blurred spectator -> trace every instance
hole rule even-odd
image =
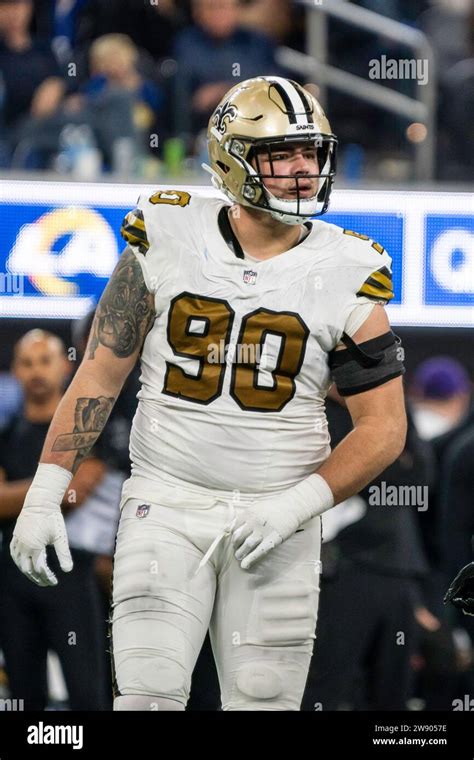
[[[438,111],[439,121],[438,125],[439,133],[438,137],[439,151],[446,158],[437,166],[437,175],[439,179],[471,182],[474,172],[474,0],[461,0],[460,4],[465,12],[454,15],[458,25],[463,27],[459,31],[460,46],[456,36],[443,35],[444,27],[441,23],[439,45],[444,46],[445,56],[453,65],[444,67],[440,73],[440,94]],[[453,14],[458,6],[457,2],[454,8],[447,12]],[[470,10],[466,14],[466,5],[470,5]]]
[[[438,84],[438,155],[444,158],[437,163],[436,174],[437,179],[448,181],[471,181],[474,170],[474,133],[473,129],[474,111],[474,0],[433,0],[431,6],[418,20],[419,26],[428,37],[435,53]]]
[[[32,0],[0,0],[0,71],[2,79],[3,95],[2,119],[11,151],[15,147],[19,139],[18,132],[25,121],[40,121],[53,113],[61,102],[65,89],[58,64],[48,44],[33,39],[29,31],[33,10]]]
[[[83,22],[84,13],[91,12],[97,0],[34,0],[34,9],[33,26],[35,34],[41,38],[49,41],[60,63],[69,63],[72,59],[73,52],[76,45]]]
[[[453,569],[469,549],[469,532],[465,533],[465,499],[461,501],[453,488],[465,489],[463,478],[452,478],[451,455],[463,435],[474,423],[474,409],[472,405],[459,417],[459,404],[454,393],[454,405],[445,407],[459,420],[453,424],[453,418],[439,417],[438,404],[457,386],[465,387],[467,377],[461,365],[455,362],[450,374],[449,366],[435,358],[428,363],[428,372],[422,366],[420,370],[421,376],[415,380],[416,398],[426,394],[435,404],[435,408],[426,408],[423,403],[418,409],[435,457],[435,467],[437,475],[430,488],[429,510],[420,515],[419,523],[425,552],[430,565],[430,571],[423,582],[423,595],[427,609],[441,621],[441,629],[431,632],[424,632],[420,654],[423,666],[419,673],[418,689],[427,709],[450,709],[454,690],[464,677],[463,673],[470,664],[471,643],[468,634],[458,631],[453,610],[447,610],[443,605],[442,600],[448,584],[455,573]],[[447,671],[454,644],[458,673]],[[445,432],[433,436],[434,430],[446,428],[447,418],[450,422]],[[462,535],[463,551],[459,554],[458,539]]]
[[[240,18],[242,25],[248,28],[262,32],[279,44],[301,51],[305,51],[305,13],[303,8],[296,5],[289,0],[251,0],[242,4]]]
[[[164,95],[156,83],[144,78],[137,69],[139,51],[128,35],[118,34],[107,34],[92,42],[89,52],[91,77],[81,89],[80,94],[69,97],[66,107],[68,113],[80,113],[82,109],[94,110],[94,106],[115,93],[129,93],[131,97],[133,127],[141,137],[143,143],[149,145],[149,139],[152,128],[156,129],[156,121],[163,103]],[[112,135],[99,129],[103,133],[101,141],[102,147],[113,142]]]
[[[22,402],[22,392],[21,387],[17,380],[8,372],[1,371],[0,374],[0,431],[4,428],[11,418],[18,410],[21,406]]]
[[[58,38],[67,40],[71,49],[72,49],[75,43],[76,22],[77,18],[84,6],[90,4],[90,0],[53,0],[53,8],[54,38]]]
[[[423,362],[418,366],[414,376],[411,389],[414,419],[420,436],[425,439],[431,439],[444,433],[459,424],[468,413],[471,396],[471,386],[468,374],[460,362],[449,357],[437,356]]]
[[[445,531],[444,535],[446,552],[446,566],[447,578],[451,579],[456,575],[460,568],[472,561],[472,551],[471,538],[474,534],[474,424],[470,425],[465,431],[455,438],[448,450],[445,457],[440,498],[443,504],[445,513]]]
[[[31,330],[15,346],[13,369],[24,390],[24,407],[0,434],[0,529],[2,540],[0,548],[0,638],[9,681],[10,697],[24,700],[25,710],[44,710],[47,705],[46,661],[49,648],[56,652],[60,660],[68,691],[70,708],[80,710],[101,710],[105,705],[102,650],[106,647],[101,634],[101,617],[97,585],[94,573],[94,553],[84,547],[86,543],[75,525],[68,530],[74,566],[70,573],[62,573],[52,547],[47,547],[48,564],[60,578],[58,586],[43,588],[35,585],[20,572],[11,558],[9,548],[15,523],[33,476],[51,420],[63,394],[64,385],[70,369],[61,340],[56,336],[40,330]],[[63,510],[72,516],[86,506],[108,472],[105,466],[93,453],[79,467],[63,500]]]
[[[381,14],[397,21],[404,23],[414,23],[419,15],[431,4],[431,0],[410,0],[410,3],[405,0],[355,0],[357,4],[377,13]]]
[[[460,61],[450,68],[445,77],[441,90],[438,112],[439,116],[439,140],[440,151],[446,159],[438,163],[437,176],[440,180],[472,182],[474,173],[474,49],[471,57]],[[474,10],[471,23],[474,32]]]
[[[444,589],[446,590],[451,579],[456,575],[460,568],[472,561],[472,555],[474,528],[474,416],[470,424],[454,438],[446,453],[441,474],[440,501],[444,519],[443,530],[444,565]],[[467,632],[471,643],[471,650],[474,651],[474,617],[463,614],[450,605],[449,611],[458,630]],[[474,667],[471,659],[471,668],[466,674],[466,684],[460,692],[474,694]]]
[[[172,107],[173,78],[176,71],[176,62],[171,58],[176,33],[191,20],[187,10],[187,0],[160,0],[156,2],[136,0],[89,0],[79,11],[75,19],[75,42],[73,60],[77,63],[78,80],[83,81],[87,78],[88,72],[87,62],[90,43],[99,37],[111,34],[126,34],[135,44],[139,53],[137,69],[145,79],[155,83],[166,94],[160,115],[160,151],[165,138],[171,136],[174,114]],[[55,0],[58,6],[60,0]]]
[[[41,155],[43,168],[53,164],[60,173],[72,173],[80,179],[94,179],[101,169],[112,170],[124,176],[130,176],[136,169],[136,160],[152,146],[151,135],[158,131],[157,119],[163,103],[164,95],[156,83],[147,79],[140,74],[137,68],[139,51],[127,35],[111,34],[98,38],[90,47],[90,62],[91,76],[79,90],[66,99],[63,106],[47,119],[43,119],[41,123],[28,123],[23,130],[22,137],[26,155]]]
[[[429,583],[425,584],[425,593],[429,595],[432,609],[439,615],[442,608],[441,590],[447,580],[444,570],[444,566],[446,559],[445,549],[446,539],[446,520],[450,518],[451,508],[447,502],[444,487],[447,477],[445,470],[448,461],[451,455],[451,450],[464,433],[470,429],[474,429],[474,403],[471,395],[471,402],[466,414],[463,414],[456,424],[450,427],[444,432],[431,438],[430,443],[434,453],[436,462],[436,469],[439,475],[431,489],[430,496],[430,511],[424,515],[422,525],[425,548],[431,560],[432,567],[436,569],[430,573]],[[432,590],[428,590],[431,584]]]
[[[52,42],[54,49],[62,56],[78,49],[82,49],[99,36],[111,33],[121,33],[129,35],[138,47],[146,50],[157,59],[170,53],[175,31],[186,24],[188,18],[186,12],[187,0],[34,0],[34,28],[39,36]]]
[[[472,0],[432,0],[431,7],[421,14],[418,20],[418,26],[428,37],[436,55],[437,61],[437,74],[440,80],[443,81],[450,67],[462,60],[469,57],[471,44],[471,32],[470,24],[473,7]]]
[[[171,54],[175,33],[188,22],[187,3],[177,0],[163,0],[142,2],[138,0],[89,0],[79,12],[76,22],[76,44],[81,45],[102,35],[112,33],[127,34],[141,50],[146,50],[156,61]],[[56,6],[61,5],[61,0],[56,0]]]
[[[400,0],[356,0],[356,4],[374,12],[384,15],[395,20],[401,20],[402,12]]]
[[[92,76],[83,91],[91,97],[95,96],[104,91],[106,86],[120,88],[132,92],[135,98],[134,109],[134,124],[137,130],[145,131],[150,129],[155,122],[163,100],[163,94],[154,82],[144,79],[137,70],[138,50],[128,35],[114,34],[108,34],[94,41],[90,49],[90,65]]]
[[[174,57],[178,63],[176,78],[176,129],[178,133],[196,133],[205,128],[213,109],[230,87],[240,81],[254,76],[280,73],[275,62],[275,43],[265,35],[242,27],[240,23],[240,5],[238,0],[191,0],[194,24],[177,35],[174,51]]]

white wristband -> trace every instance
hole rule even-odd
[[[294,490],[298,495],[299,498],[295,500],[295,509],[300,525],[315,516],[321,514],[334,506],[334,496],[327,482],[319,474],[315,473],[306,478],[295,486]]]
[[[73,475],[70,471],[60,466],[53,464],[44,464],[39,464],[35,475],[31,485],[26,495],[23,509],[40,505],[45,505],[52,506],[59,508]]]

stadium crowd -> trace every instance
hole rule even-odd
[[[288,0],[50,0],[0,0],[0,167],[4,169],[45,170],[92,180],[103,172],[138,177],[157,177],[165,169],[168,174],[200,170],[200,160],[205,150],[205,127],[210,113],[230,85],[256,75],[271,73],[302,79],[293,71],[286,71],[276,60],[280,45],[302,52],[306,51],[306,21],[303,6]],[[435,53],[436,71],[426,75],[437,77],[437,179],[469,181],[474,163],[471,129],[474,104],[474,5],[472,0],[386,0],[360,0],[357,4],[425,32]],[[410,153],[409,120],[360,102],[331,88],[326,107],[343,146],[341,172],[355,180],[361,175],[361,154],[370,168],[381,161],[385,172],[395,159],[394,177],[405,178],[401,169]],[[413,59],[413,51],[333,19],[328,24],[328,64],[369,80],[370,63],[383,55],[393,60]],[[382,84],[412,97],[421,85],[409,77],[385,78]]]

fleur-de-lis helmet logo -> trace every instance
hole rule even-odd
[[[212,123],[213,125],[221,135],[224,135],[226,128],[226,120],[228,124],[237,117],[238,113],[237,107],[233,105],[228,101],[227,101],[217,107],[214,114]]]

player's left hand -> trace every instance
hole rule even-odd
[[[284,538],[268,521],[267,519],[256,514],[248,509],[245,514],[237,520],[232,536],[232,543],[235,550],[235,557],[241,564],[242,569],[247,570],[259,559],[265,555],[272,549],[283,542]]]
[[[471,562],[461,569],[452,582],[444,598],[444,604],[451,602],[453,605],[462,610],[464,614],[474,616],[474,562]]]
[[[304,519],[290,505],[300,500],[296,486],[285,491],[258,499],[237,518],[232,531],[232,541],[235,551],[235,557],[241,564],[241,569],[248,570],[255,562],[263,557],[270,551],[294,534]]]
[[[326,481],[316,473],[314,473],[288,489],[255,499],[249,508],[240,514],[228,529],[235,550],[235,557],[241,564],[242,569],[247,570],[258,560],[295,533],[301,525],[330,508],[334,505],[334,497]]]

